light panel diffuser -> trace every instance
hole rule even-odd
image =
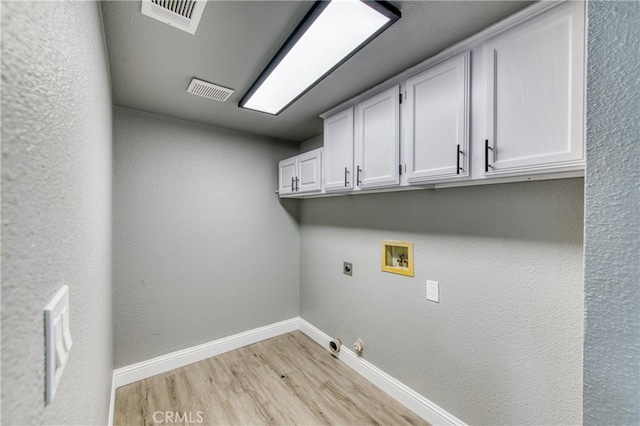
[[[278,114],[376,36],[399,18],[399,12],[384,2],[365,2],[357,0],[334,0],[329,2],[323,1],[317,2],[300,25],[240,102],[241,107],[276,115]]]

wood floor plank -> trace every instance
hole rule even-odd
[[[146,379],[117,389],[114,422],[116,426],[135,425],[199,424],[217,425],[428,425],[425,421],[360,376],[300,331],[295,331]]]

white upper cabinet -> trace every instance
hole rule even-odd
[[[374,188],[398,185],[400,183],[399,176],[399,86],[394,86],[357,104],[355,110],[355,149],[354,153],[355,173],[355,185],[359,188]]]
[[[577,2],[565,4],[530,20],[483,43],[487,100],[485,125],[486,135],[482,145],[484,161],[483,168],[486,176],[520,175],[530,173],[579,170],[584,168],[584,81],[585,65],[584,3]]]
[[[298,174],[298,183],[295,191],[302,193],[311,192],[319,192],[322,188],[322,149],[317,149],[297,156],[298,166],[297,170]]]
[[[420,183],[466,177],[469,175],[469,59],[470,55],[468,51],[453,58],[438,64],[408,79],[405,84],[406,99],[403,105],[403,130],[402,135],[403,159],[409,183]]]
[[[354,131],[353,108],[351,107],[343,111],[335,114],[329,117],[324,120],[324,142],[325,154],[323,163],[324,169],[324,187],[327,192],[351,190],[354,184],[353,162],[354,140]]]
[[[585,62],[586,54],[585,15],[586,3],[581,1],[539,2],[463,41],[321,115],[324,120],[324,152],[305,159],[298,157],[280,162],[280,196],[311,196],[416,189],[420,186],[439,188],[474,184],[574,177],[583,175],[585,162]]]
[[[279,173],[278,183],[279,182],[278,188],[278,192],[280,196],[291,194],[295,192],[296,184],[295,180],[297,176],[296,168],[297,164],[296,158],[294,157],[280,161],[278,169]]]
[[[322,147],[279,162],[279,195],[283,197],[306,193],[319,192],[322,190]]]

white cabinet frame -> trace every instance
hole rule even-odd
[[[294,196],[307,193],[318,192],[322,191],[322,153],[323,149],[319,148],[279,162],[278,193],[280,197]]]
[[[402,134],[403,160],[407,174],[406,180],[410,184],[465,178],[469,176],[469,100],[470,78],[470,51],[465,52],[435,65],[420,73],[409,78],[404,85],[406,97],[403,103],[403,130]]]
[[[343,111],[339,112],[324,120],[324,143],[325,153],[323,161],[324,179],[324,187],[327,192],[340,191],[349,191],[353,189],[355,180],[353,160],[354,156],[354,122],[353,107],[349,107]]]
[[[355,184],[357,188],[376,188],[392,186],[396,186],[400,183],[399,174],[400,157],[399,142],[399,116],[400,90],[398,84],[382,92],[368,98],[355,106]]]
[[[483,43],[486,87],[486,137],[482,146],[484,159],[483,167],[486,177],[561,170],[572,170],[584,168],[584,159],[585,39],[584,5],[567,3],[561,7],[505,32]]]

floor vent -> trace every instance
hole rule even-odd
[[[198,25],[207,0],[142,0],[142,14],[150,17],[194,35]]]
[[[193,78],[188,88],[187,87],[187,92],[210,99],[222,102],[226,101],[234,92],[234,90],[220,86],[204,81]]]

